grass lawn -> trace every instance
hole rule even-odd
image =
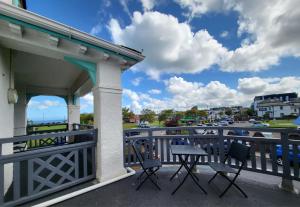
[[[293,123],[294,119],[289,119],[285,120],[272,120],[265,122],[269,124],[270,124],[270,128],[297,128],[297,126]]]
[[[126,129],[137,128],[137,124],[135,123],[123,123],[123,129]]]
[[[127,129],[138,128],[138,125],[135,123],[123,123],[123,129]],[[159,122],[157,120],[152,123],[150,123],[150,126],[161,127],[163,127],[164,126],[162,121],[159,125]]]
[[[37,127],[36,131],[40,131],[51,130],[55,130],[66,129],[66,125],[54,125],[52,126],[43,126]]]

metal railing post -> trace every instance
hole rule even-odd
[[[223,129],[218,129],[218,134],[219,150],[220,162],[223,162],[224,160],[224,153],[225,155],[224,150],[224,138]]]
[[[151,140],[150,153],[150,159],[153,159],[153,131],[150,129],[149,128],[148,135],[149,140]]]
[[[126,153],[125,155],[126,151],[125,148],[126,150],[126,132],[127,131],[123,130],[123,157],[124,167],[128,167],[126,165],[126,157],[125,159]]]
[[[279,186],[282,189],[286,191],[293,192],[295,192],[295,187],[294,189],[293,182],[291,177],[291,173],[289,157],[289,149],[288,134],[285,132],[281,132],[281,137],[282,153],[283,169],[282,180]]]

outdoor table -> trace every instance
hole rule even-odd
[[[208,154],[201,148],[197,146],[187,145],[171,145],[170,150],[171,148],[171,153],[178,156],[181,163],[181,165],[177,171],[173,175],[170,179],[171,181],[180,170],[183,166],[187,171],[187,173],[184,178],[172,193],[173,196],[179,188],[183,185],[183,184],[189,175],[192,179],[201,190],[206,194],[208,193],[204,190],[204,188],[198,183],[199,179],[192,171],[192,170],[199,160],[200,156],[208,156]],[[195,156],[195,159],[190,161],[192,162],[190,166],[188,164],[188,160],[190,156]]]

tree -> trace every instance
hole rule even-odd
[[[181,111],[176,111],[175,114],[175,119],[178,120],[182,119],[185,115],[185,112]]]
[[[270,112],[265,112],[263,115],[263,119],[266,120],[270,119]]]
[[[227,116],[231,116],[232,114],[232,109],[230,108],[226,108],[225,113]]]
[[[159,123],[163,121],[166,121],[168,119],[173,118],[174,114],[174,110],[172,109],[166,109],[168,110],[163,110],[159,113],[158,118]]]
[[[149,121],[147,122],[151,123],[155,121],[155,116],[156,116],[155,112],[149,109],[143,109],[141,112],[140,120],[143,121]]]
[[[199,116],[202,117],[206,118],[208,116],[208,112],[204,110],[199,110],[198,113]]]
[[[195,106],[193,107],[189,110],[186,111],[185,114],[188,118],[189,117],[196,118],[198,115],[198,108],[199,107]]]
[[[255,115],[255,111],[253,109],[249,108],[249,110],[248,108],[246,112],[247,114],[247,115],[251,117]]]
[[[92,113],[83,113],[85,114],[80,114],[80,123],[83,124],[87,124],[92,125],[93,123],[94,118]]]
[[[123,107],[122,110],[123,121],[125,122],[129,122],[130,120],[130,119],[134,118],[135,114],[131,111],[130,110],[129,108]]]

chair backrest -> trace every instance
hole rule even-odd
[[[133,149],[136,155],[139,162],[142,163],[146,159],[152,159],[153,155],[152,156],[153,150],[153,141],[150,139],[139,139],[133,142]]]
[[[237,160],[243,163],[248,159],[250,150],[250,147],[240,143],[236,142],[232,142],[228,153],[228,156]]]
[[[187,140],[183,138],[173,138],[171,142],[171,145],[188,145],[189,144],[188,140]]]

